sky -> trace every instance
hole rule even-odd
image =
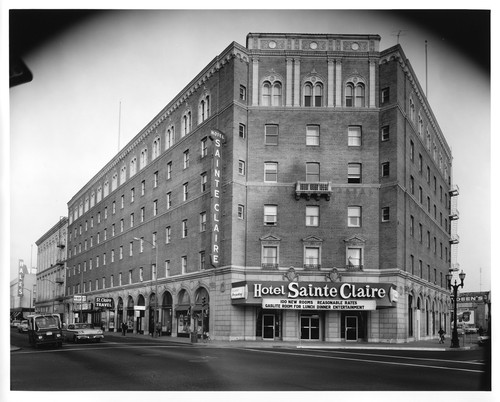
[[[467,275],[463,291],[491,290],[491,137],[489,47],[490,34],[488,15],[484,21],[472,10],[455,13],[450,10],[427,12],[404,12],[348,10],[335,10],[326,8],[318,10],[193,10],[114,10],[98,13],[85,13],[85,18],[65,18],[67,23],[62,33],[53,29],[58,21],[45,14],[39,16],[37,24],[30,20],[15,20],[14,32],[23,50],[22,58],[33,74],[33,81],[9,89],[6,98],[10,109],[2,108],[2,131],[9,134],[2,137],[2,248],[11,254],[1,262],[10,266],[10,281],[16,277],[18,260],[23,259],[27,266],[37,267],[35,242],[63,216],[67,216],[67,202],[179,92],[216,56],[234,41],[245,46],[247,33],[254,32],[349,33],[380,34],[382,49],[387,49],[399,42],[425,91],[426,80],[425,43],[427,39],[427,76],[428,100],[453,154],[453,182],[459,186],[458,208],[460,212],[458,262]],[[1,23],[6,18],[4,8]]]

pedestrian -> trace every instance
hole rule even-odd
[[[121,326],[122,328],[122,336],[125,336],[126,334],[127,328],[128,330],[128,325],[124,322],[123,321]]]
[[[162,328],[161,323],[157,323],[156,330],[159,338],[161,336]]]
[[[439,338],[439,343],[444,343],[445,338],[444,337],[445,332],[441,327],[440,330],[438,332],[440,339]]]

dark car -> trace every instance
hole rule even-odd
[[[55,314],[37,314],[28,316],[28,329],[29,343],[37,348],[41,345],[53,345],[58,347],[62,346],[63,339],[61,327],[61,321],[59,315]]]

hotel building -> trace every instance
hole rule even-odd
[[[399,45],[381,51],[379,35],[297,34],[249,33],[245,46],[233,42],[213,60],[68,202],[68,257],[66,281],[67,308],[70,318],[101,324],[108,330],[117,330],[124,321],[132,332],[149,333],[157,322],[164,335],[182,337],[209,331],[212,339],[242,340],[406,342],[436,337],[440,326],[448,328],[450,299],[445,276],[451,267],[457,241],[452,224],[458,217],[452,201],[459,192],[452,182],[452,154],[408,59]]]

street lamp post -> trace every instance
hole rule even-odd
[[[133,239],[137,241],[143,241],[149,244],[155,251],[155,301],[153,319],[153,337],[157,337],[158,336],[157,331],[157,324],[158,290],[158,283],[157,279],[158,265],[158,250],[156,244],[154,244],[146,240],[140,238],[134,237]]]
[[[459,342],[457,326],[457,294],[459,287],[463,287],[464,281],[466,275],[462,270],[459,276],[460,280],[460,284],[457,284],[457,281],[455,277],[454,284],[452,284],[452,280],[453,276],[450,271],[446,276],[447,281],[449,289],[453,291],[454,320],[454,324],[452,334],[451,344],[450,347],[453,348],[459,348]]]

